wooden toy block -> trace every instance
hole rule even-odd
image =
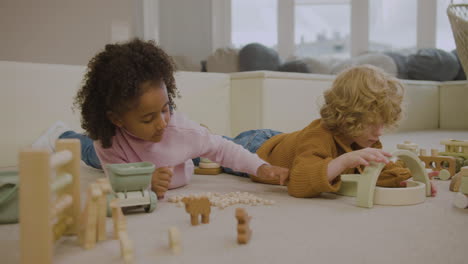
[[[463,140],[445,139],[447,140],[442,140],[441,139],[440,144],[445,145],[445,152],[457,153],[464,154],[468,155],[468,140]]]
[[[106,178],[102,178],[97,180],[97,184],[98,183],[101,190],[102,194],[99,198],[98,203],[99,204],[97,226],[97,241],[101,241],[106,240],[107,236],[106,229],[106,225],[107,203],[107,194],[111,192],[112,189],[108,179]]]
[[[439,154],[439,153],[438,149],[431,149],[431,156],[438,156]]]
[[[459,189],[455,196],[453,203],[455,207],[463,209],[468,208],[468,166],[464,167],[462,167],[458,175],[457,175],[460,180],[457,180],[457,182],[453,184],[455,185],[459,182]],[[455,190],[457,186],[453,188]],[[452,189],[452,185],[451,183],[451,187]]]
[[[195,167],[194,173],[196,174],[203,175],[217,175],[222,173],[222,169],[221,167],[215,168],[205,168]]]
[[[200,162],[198,166],[199,167],[196,167],[194,172],[195,174],[208,175],[216,175],[222,173],[222,169],[220,165],[217,163],[211,161],[211,160],[202,157],[201,159],[200,157]]]
[[[442,180],[449,180],[456,172],[456,158],[448,156],[419,156],[419,159],[424,162],[426,168],[428,168],[432,169],[436,171],[440,171],[438,178]],[[438,153],[433,152],[436,154]]]
[[[181,238],[180,231],[175,227],[170,227],[168,231],[169,245],[170,249],[172,250],[173,254],[179,254],[181,251]]]
[[[462,176],[462,172],[460,171],[459,173],[455,174],[456,175],[452,177],[449,189],[453,192],[459,192],[461,183]]]
[[[110,205],[112,212],[112,216],[114,228],[114,239],[119,239],[119,236],[120,232],[126,232],[127,230],[127,225],[125,217],[119,204],[119,200],[115,199],[111,201]]]
[[[200,162],[199,164],[199,168],[208,169],[220,168],[220,165],[217,163],[212,162],[208,163],[204,162]]]
[[[462,209],[468,208],[468,195],[464,194],[460,192],[459,192],[455,194],[455,197],[453,203],[455,207]]]
[[[468,166],[464,166],[466,167],[463,167],[460,169],[461,177],[468,177]]]
[[[426,196],[431,196],[431,185],[426,170],[422,165],[416,154],[407,150],[398,150],[392,153],[392,156],[401,160],[405,163],[413,175],[413,179],[419,183],[411,184],[407,187],[403,188],[392,188],[376,187],[377,180],[384,166],[384,163],[373,163],[365,168],[363,174],[347,174],[341,175],[342,185],[338,193],[347,196],[356,196],[357,206],[371,208],[374,204],[389,205],[408,205],[423,202]],[[377,197],[375,194],[377,189]]]
[[[182,199],[182,201],[185,205],[186,212],[190,214],[191,218],[191,224],[194,225],[198,225],[199,223],[199,215],[201,215],[203,225],[209,223],[209,218],[211,210],[211,205],[209,199],[206,197],[186,197]]]
[[[97,183],[91,183],[88,188],[87,199],[85,209],[82,215],[81,224],[81,230],[79,236],[79,240],[81,244],[84,249],[90,249],[94,247],[97,240],[97,227],[99,204],[99,197],[103,195],[101,189]]]
[[[134,248],[133,243],[128,237],[128,233],[125,231],[120,231],[119,234],[120,247],[121,251],[121,255],[124,259],[124,263],[129,264],[135,263],[134,262]]]
[[[404,143],[402,144],[397,144],[397,149],[408,150],[416,154],[417,154],[418,145],[409,141],[404,141]]]
[[[439,155],[448,156],[460,157],[464,159],[468,159],[468,141],[454,140],[451,139],[447,140],[442,140],[440,143],[445,146],[445,151],[440,153],[439,154]]]
[[[420,153],[419,156],[427,156],[427,152],[426,149],[420,149]]]
[[[56,154],[61,153],[67,152],[71,153],[71,159],[67,162],[62,165],[57,167],[56,171],[56,175],[63,175],[67,174],[71,175],[72,181],[56,193],[69,193],[72,197],[73,203],[70,209],[66,214],[72,217],[73,223],[71,227],[66,230],[65,235],[77,235],[79,228],[79,222],[81,211],[81,189],[80,181],[81,147],[80,141],[76,139],[61,139],[56,141]],[[54,154],[50,157],[53,158]]]
[[[468,194],[468,177],[462,175],[461,183],[460,188],[460,190],[459,190],[461,193]]]
[[[20,263],[24,264],[35,263],[52,263],[54,244],[62,235],[76,235],[78,231],[81,206],[80,191],[80,173],[81,149],[79,140],[75,139],[57,140],[55,153],[51,153],[47,150],[26,149],[19,152],[19,181],[20,185],[19,192],[20,244]]]
[[[238,232],[237,240],[239,244],[244,244],[248,243],[251,237],[252,231],[249,225],[251,218],[243,208],[236,208],[235,216],[238,222],[237,227],[237,234]]]

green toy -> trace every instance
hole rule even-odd
[[[107,215],[111,217],[111,212],[110,203],[113,199],[118,198],[121,207],[130,209],[139,208],[143,208],[148,213],[152,212],[156,208],[157,198],[156,194],[150,190],[152,175],[155,169],[155,165],[149,162],[139,162],[137,163],[111,164],[106,165],[109,177],[109,180],[113,190],[113,193],[109,194],[108,197]]]
[[[468,166],[468,141],[465,141],[449,139],[447,140],[441,140],[440,144],[441,144],[445,146],[445,151],[437,153],[440,155],[443,156],[451,156],[456,158],[456,172],[460,171],[461,167]]]
[[[362,174],[345,174],[341,175],[342,184],[338,194],[356,197],[356,202],[358,207],[372,208],[374,204],[389,205],[406,205],[420,203],[424,201],[426,196],[431,196],[431,185],[427,173],[420,160],[413,152],[406,150],[398,150],[392,153],[393,158],[398,158],[405,162],[413,176],[414,182],[408,181],[408,186],[404,188],[385,188],[376,186],[377,180],[381,172],[385,165],[384,163],[372,163],[365,168]]]
[[[17,171],[5,171],[0,173],[0,224],[13,223],[18,223],[18,195],[19,179]]]

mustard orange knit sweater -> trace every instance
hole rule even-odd
[[[345,153],[360,149],[356,144],[349,145],[345,144],[342,138],[334,135],[322,125],[321,119],[317,119],[302,130],[291,133],[287,133],[276,135],[265,142],[257,151],[258,156],[273,165],[289,168],[289,175],[288,192],[291,196],[298,197],[313,197],[317,196],[322,192],[335,192],[339,190],[341,183],[339,175],[331,184],[327,178],[327,171],[329,162],[335,158]],[[389,163],[383,170],[377,182],[377,186],[394,187],[399,186],[400,182],[411,177],[409,170],[394,163]],[[342,172],[342,174],[353,174],[357,171],[362,172],[361,168],[351,168]],[[372,147],[382,148],[380,141]],[[256,177],[253,177],[252,180],[263,182]]]

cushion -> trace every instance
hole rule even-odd
[[[453,55],[455,55],[459,64],[460,68],[456,77],[455,76],[455,80],[467,80],[465,72],[462,65],[461,64],[460,60],[459,59],[458,54],[456,49],[455,48],[452,52]]]
[[[394,52],[384,52],[384,54],[392,58],[395,63],[397,67],[397,72],[398,70],[397,77],[400,79],[408,79],[408,70],[407,61],[408,59],[406,55],[400,53]]]
[[[290,61],[283,64],[278,68],[278,71],[285,72],[292,72],[305,73],[309,73],[311,72],[308,65],[302,60],[292,60],[294,61]]]
[[[332,66],[331,62],[329,62],[322,60],[314,58],[304,58],[303,60],[305,64],[307,64],[308,67],[311,73],[320,74],[332,74]]]
[[[427,48],[425,49],[421,49],[415,54],[408,56],[408,77],[413,80],[421,80],[444,81],[449,81],[455,79],[460,69],[460,66],[454,54],[439,49],[431,48]]]
[[[346,69],[351,67],[360,65],[369,64],[380,68],[389,74],[396,77],[398,71],[397,66],[393,59],[389,56],[384,54],[378,53],[368,53],[360,56],[349,59],[333,67],[332,72],[333,74],[337,74],[342,71]]]
[[[239,52],[239,71],[249,71],[266,70],[275,71],[279,69],[280,63],[280,59],[278,53],[274,50],[263,45],[258,43],[252,43],[243,47]]]
[[[197,72],[201,71],[201,65],[192,61],[189,56],[170,56],[172,57],[178,71],[193,71]]]
[[[207,59],[206,68],[207,72],[230,73],[239,71],[239,50],[232,48],[218,48],[214,54],[210,55]]]

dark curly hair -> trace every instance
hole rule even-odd
[[[110,111],[120,115],[131,109],[138,102],[138,98],[145,92],[143,85],[148,82],[159,84],[162,80],[166,85],[171,113],[176,107],[173,99],[180,96],[176,86],[174,77],[175,65],[172,59],[152,41],[143,41],[136,38],[126,43],[106,45],[104,50],[91,59],[88,65],[86,74],[83,81],[83,85],[74,99],[74,107],[81,110],[81,125],[91,139],[100,140],[103,147],[108,149],[112,144],[111,139],[115,134],[115,127],[106,114]]]

